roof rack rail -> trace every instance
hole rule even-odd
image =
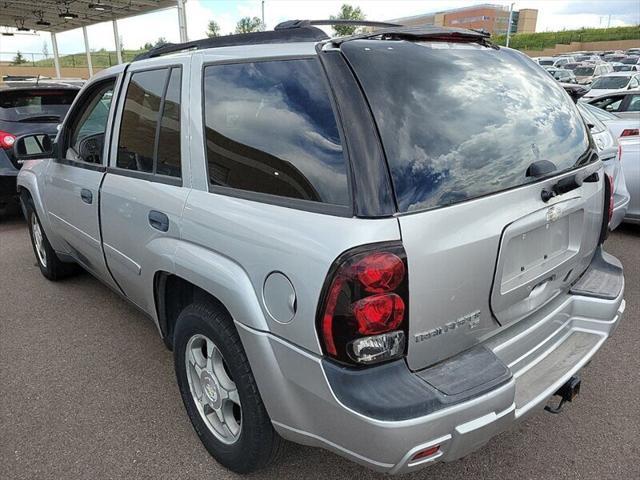
[[[329,38],[324,31],[310,25],[301,25],[301,26],[269,31],[247,33],[208,38],[193,41],[184,43],[171,43],[155,47],[148,51],[138,55],[133,60],[133,62],[149,58],[153,58],[172,53],[188,50],[196,50],[220,47],[263,44],[305,42],[326,40]]]
[[[401,24],[386,22],[362,20],[331,19],[330,19],[328,20],[290,20],[279,23],[273,30],[277,31],[316,25],[338,25],[361,26],[384,27],[398,27],[402,26]]]

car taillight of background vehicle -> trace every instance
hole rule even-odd
[[[637,136],[639,136],[640,134],[640,129],[634,128],[630,129],[624,129],[621,134],[620,137]]]
[[[13,148],[14,142],[15,144],[16,137],[8,132],[0,131],[0,147],[4,149],[9,149]]]
[[[609,223],[611,220],[613,216],[614,208],[614,182],[613,177],[610,176],[606,174],[605,175],[606,178],[609,183],[609,194],[608,215],[608,219],[607,223]]]
[[[405,251],[400,244],[378,244],[349,251],[339,257],[329,272],[320,301],[317,320],[319,333],[326,355],[341,362],[366,365],[402,357],[405,353],[408,324],[408,271]]]

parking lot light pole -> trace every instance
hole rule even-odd
[[[89,77],[93,77],[93,69],[91,56],[90,51],[86,26],[82,27],[83,32],[85,48],[89,73]]]
[[[122,46],[119,35],[117,22],[116,18],[112,20],[113,27],[114,37],[116,49],[116,53],[118,65],[123,63],[122,50]]]
[[[51,32],[51,38],[52,46],[54,57],[54,63],[56,74],[56,78],[59,79],[61,78],[61,74],[60,67],[58,47],[57,43],[56,34],[53,32]]]
[[[506,47],[509,47],[510,36],[511,26],[513,15],[513,11],[514,3],[511,3],[510,8],[508,21],[506,37]]]
[[[187,28],[185,8],[185,0],[176,0],[178,14],[179,30],[180,42],[184,43],[188,41]]]

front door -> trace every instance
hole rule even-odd
[[[82,94],[68,115],[59,138],[60,157],[49,164],[45,177],[45,202],[50,220],[66,243],[72,256],[85,268],[114,287],[114,284],[106,267],[101,245],[101,235],[99,217],[99,191],[106,169],[106,148],[105,135],[109,118],[116,77],[100,82]]]

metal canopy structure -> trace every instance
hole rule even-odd
[[[21,28],[58,33],[99,23],[129,17],[176,6],[176,0],[0,0],[0,25],[16,28]]]
[[[89,72],[89,76],[93,75],[88,37],[86,27],[92,25],[103,22],[112,21],[118,62],[122,63],[122,53],[118,29],[117,20],[152,12],[171,7],[177,7],[180,41],[188,42],[185,10],[184,5],[187,0],[0,0],[0,27],[7,27],[21,31],[29,31],[33,30],[50,32],[57,78],[60,78],[60,67],[56,33],[82,28]]]

